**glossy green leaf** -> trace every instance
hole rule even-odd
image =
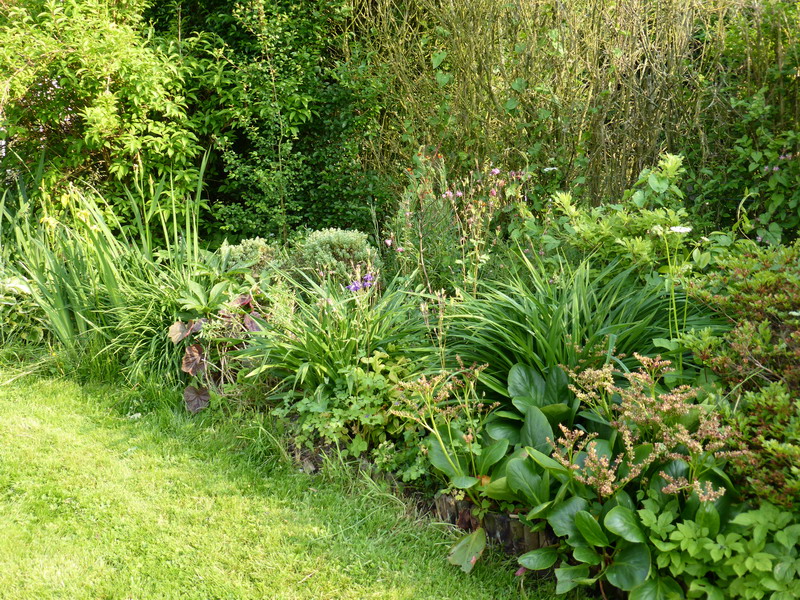
[[[434,467],[449,477],[451,480],[460,475],[465,475],[461,472],[460,465],[455,456],[446,452],[435,437],[431,436],[429,439],[428,459]]]
[[[604,520],[604,524],[607,530],[619,536],[628,541],[636,543],[646,543],[646,539],[639,526],[638,518],[631,509],[621,506],[616,506],[607,513]]]
[[[547,520],[557,537],[568,537],[578,534],[578,530],[575,523],[575,515],[580,511],[588,509],[588,503],[585,499],[574,496],[562,502],[554,505],[547,513]]]
[[[468,489],[476,485],[479,481],[477,478],[465,475],[458,475],[451,480],[453,486],[459,489]]]
[[[504,458],[508,450],[509,442],[507,439],[501,439],[482,449],[481,455],[477,457],[476,466],[479,475],[485,475],[489,473],[490,468]]]
[[[701,594],[705,596],[706,600],[725,600],[727,596],[719,587],[710,583],[705,579],[696,579],[690,583],[689,592],[691,596],[696,597]],[[775,593],[772,595],[773,600],[778,600]]]
[[[569,389],[570,381],[564,370],[557,366],[552,366],[547,373],[545,391],[545,405],[561,403],[566,404],[571,396]]]
[[[656,577],[648,580],[630,591],[629,600],[682,600],[684,596],[682,589],[678,583],[671,577]]]
[[[522,415],[525,415],[530,407],[540,407],[542,404],[541,400],[535,400],[534,398],[527,396],[519,396],[512,398],[512,405],[519,410]]]
[[[613,562],[606,571],[606,577],[611,584],[625,591],[630,591],[646,581],[650,572],[651,563],[649,550],[647,544],[635,544],[626,547],[616,553]]]
[[[598,522],[591,514],[586,511],[580,511],[575,514],[575,523],[578,530],[584,538],[590,545],[604,547],[608,545],[609,541]]]
[[[499,410],[492,413],[492,417],[502,417],[508,419],[519,421],[524,421],[524,416],[515,411]]]
[[[660,175],[652,171],[648,178],[648,184],[651,189],[655,192],[661,194],[665,193],[669,188],[670,182],[668,178]]]
[[[716,508],[712,502],[702,502],[698,508],[694,518],[695,522],[700,526],[708,529],[707,537],[714,538],[719,533],[720,527],[720,515]]]
[[[512,491],[521,495],[529,506],[536,506],[547,500],[547,496],[542,494],[542,479],[540,473],[541,468],[530,458],[514,458],[509,461],[506,467],[506,475],[509,486]],[[548,490],[544,490],[545,494]]]
[[[569,471],[562,465],[542,452],[530,447],[526,447],[525,450],[534,461],[542,467],[558,478],[560,476],[564,477],[569,475]]]
[[[508,377],[508,392],[510,397],[529,397],[535,400],[541,401],[544,397],[545,389],[545,380],[535,368],[529,365],[517,364],[510,369]]]
[[[485,425],[485,431],[493,440],[507,440],[510,445],[515,445],[519,443],[520,439],[520,435],[521,423],[505,419],[489,419]]]
[[[558,558],[558,553],[556,548],[552,547],[547,547],[534,550],[520,556],[518,560],[519,564],[530,570],[541,570],[550,568],[554,565]]]
[[[531,446],[537,450],[544,453],[548,453],[553,449],[549,441],[554,439],[553,431],[547,418],[541,410],[535,406],[530,406],[527,410],[524,423],[520,433],[521,437],[521,443],[526,446]]]
[[[601,563],[602,559],[601,555],[593,549],[585,546],[580,546],[573,548],[572,553],[574,559],[580,562],[595,566]]]
[[[562,594],[567,592],[582,584],[589,576],[589,567],[586,565],[579,565],[577,566],[563,567],[554,570],[557,579],[556,594]]]
[[[541,411],[544,413],[553,429],[557,430],[559,424],[569,425],[572,417],[572,409],[567,404],[561,403],[556,403],[554,404],[547,404],[541,407]]]
[[[527,520],[531,520],[543,517],[547,511],[553,503],[552,501],[548,501],[533,508],[526,516]]]
[[[506,477],[502,477],[492,481],[486,486],[482,488],[483,495],[496,500],[503,500],[511,502],[517,500],[517,496],[511,489],[508,484]]]
[[[483,528],[480,528],[475,531],[465,536],[452,548],[448,558],[448,562],[459,567],[466,573],[470,572],[482,554],[486,546],[486,535]]]

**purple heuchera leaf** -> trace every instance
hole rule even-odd
[[[234,300],[232,304],[234,306],[240,307],[251,306],[253,301],[253,297],[249,294],[241,295]]]
[[[202,347],[198,344],[194,344],[187,347],[182,361],[181,370],[193,376],[202,371],[204,367],[203,363],[204,355]]]
[[[184,399],[187,410],[192,414],[196,414],[201,410],[209,406],[210,394],[208,390],[204,388],[199,388],[192,386],[187,386],[184,391]]]
[[[249,315],[245,315],[243,319],[243,325],[248,332],[255,332],[262,331],[260,327],[254,319]]]
[[[204,325],[207,321],[207,319],[203,318],[196,321],[190,321],[190,327],[187,335],[197,333],[201,331]]]

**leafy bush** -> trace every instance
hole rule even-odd
[[[692,271],[703,271],[713,265],[717,256],[724,255],[733,243],[734,233],[715,231],[703,237],[684,206],[684,195],[679,186],[684,169],[682,157],[666,154],[660,160],[657,167],[643,169],[633,186],[623,192],[619,201],[591,207],[575,202],[570,193],[556,193],[540,212],[534,213],[524,207],[520,209],[520,218],[512,224],[511,237],[526,248],[529,253],[541,256],[543,262],[557,266],[562,254],[575,262],[590,257],[596,262],[617,261],[626,268],[635,268],[642,278],[652,279],[658,273],[679,285]]]
[[[522,523],[537,531],[547,528],[547,537],[555,542],[519,557],[525,569],[546,570],[556,565],[557,594],[598,582],[604,596],[609,585],[645,598],[654,586],[681,597],[684,587],[659,575],[661,542],[643,534],[643,524],[667,526],[669,510],[680,517],[677,528],[681,531],[692,518],[703,526],[716,522],[717,530],[730,519],[733,486],[722,470],[729,453],[725,451],[730,432],[712,406],[695,403],[699,390],[687,386],[665,387],[670,362],[636,355],[642,366],[634,371],[615,374],[611,364],[573,374],[572,402],[562,374],[543,378],[533,369],[518,365],[510,371],[508,383],[514,407],[520,410],[519,427],[499,426],[480,412],[486,408],[473,388],[451,408],[447,400],[453,388],[441,382],[438,390],[422,381],[414,390],[428,402],[414,404],[406,416],[414,421],[425,415],[425,428],[430,432],[428,456],[435,469],[444,475],[453,490],[472,499],[478,521],[492,508],[514,512]],[[503,407],[496,412],[504,418],[514,417]],[[466,536],[481,541],[482,529]],[[741,574],[760,569],[747,564]],[[688,587],[690,580],[680,579]]]
[[[339,284],[343,284],[361,279],[368,275],[375,277],[381,268],[381,260],[379,254],[368,242],[367,235],[357,231],[334,229],[325,229],[310,233],[304,240],[300,242],[290,257],[296,266],[318,282],[328,279]]]
[[[715,168],[692,173],[693,185],[692,211],[700,217],[713,222],[733,222],[739,219],[740,209],[755,220],[756,234],[772,243],[779,243],[783,237],[790,240],[796,238],[800,219],[800,195],[796,183],[800,174],[800,135],[793,129],[782,130],[778,106],[768,104],[765,98],[766,87],[758,91],[753,97],[741,100],[732,99],[732,111],[740,116],[726,133],[733,143],[724,152],[724,162]],[[777,104],[782,104],[782,100],[774,99]]]
[[[718,512],[712,506],[703,506],[692,519],[682,518],[675,503],[663,506],[650,499],[637,514],[652,545],[654,557],[653,574],[635,597],[683,596],[683,588],[689,597],[703,593],[709,598],[762,598],[770,600],[790,600],[800,595],[800,557],[798,550],[800,527],[796,514],[781,511],[770,504],[765,504],[756,509],[740,513],[727,523],[721,520]]]
[[[745,455],[734,459],[731,474],[738,484],[737,489],[747,499],[757,504],[764,501],[793,510],[800,506],[800,399],[791,395],[784,384],[775,382],[756,392],[751,391],[744,394],[738,412],[733,415],[732,423],[742,443],[750,451]]]
[[[175,47],[153,45],[143,33],[140,2],[125,3],[110,10],[106,2],[94,1],[14,2],[0,17],[0,30],[6,50],[0,58],[0,71],[9,75],[2,99],[2,133],[7,161],[18,156],[28,168],[33,167],[44,149],[47,158],[45,171],[46,193],[59,197],[67,181],[80,177],[100,187],[110,184],[115,194],[122,196],[120,182],[132,182],[136,169],[156,178],[169,174],[179,197],[192,188],[197,178],[202,150],[198,129],[192,125],[180,69],[179,53]]]
[[[273,264],[278,255],[278,250],[265,239],[257,237],[243,240],[237,244],[231,245],[224,243],[220,248],[219,253],[226,263],[235,268],[246,268],[253,277],[258,277]]]
[[[782,381],[794,395],[800,391],[800,314],[797,301],[800,296],[800,245],[769,247],[742,240],[727,256],[719,258],[715,269],[697,278],[689,287],[690,295],[727,318],[734,327],[730,332],[720,337],[703,334],[687,340],[699,359],[715,371],[725,383],[746,389],[753,389],[773,381]]]
[[[315,227],[348,227],[366,230],[372,225],[372,210],[382,211],[389,199],[386,182],[392,175],[374,169],[383,162],[366,160],[381,117],[382,74],[368,68],[347,23],[350,6],[345,0],[305,1],[301,2],[248,0],[239,3],[186,0],[177,11],[172,5],[152,4],[145,12],[162,38],[179,48],[190,101],[205,140],[217,150],[208,188],[215,201],[210,209],[219,229],[210,228],[210,233],[244,237],[275,234],[285,241],[292,230],[310,223]]]

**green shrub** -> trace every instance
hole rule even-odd
[[[698,335],[688,341],[698,358],[715,371],[725,384],[741,389],[757,389],[769,382],[782,381],[793,395],[800,393],[800,312],[797,300],[800,296],[800,241],[791,246],[766,246],[742,240],[728,255],[717,259],[716,267],[689,284],[690,295],[729,320],[734,329],[722,336]]]
[[[800,225],[800,192],[797,183],[800,173],[800,137],[795,123],[786,123],[780,118],[782,99],[773,98],[774,105],[770,105],[765,98],[766,86],[750,98],[732,101],[732,112],[739,116],[724,135],[732,141],[712,167],[700,170],[691,169],[691,210],[700,219],[714,223],[732,223],[739,220],[741,210],[753,219],[757,235],[772,243],[795,239]],[[686,148],[690,160],[698,160],[693,149]]]
[[[145,11],[162,40],[178,48],[193,119],[207,143],[216,150],[208,184],[214,202],[210,208],[216,227],[208,228],[212,236],[254,237],[275,234],[285,241],[293,230],[309,224],[314,228],[343,227],[367,230],[372,224],[372,209],[382,212],[390,197],[385,182],[393,177],[383,164],[371,149],[381,119],[383,75],[379,69],[370,69],[347,22],[351,7],[346,0],[207,2],[199,0],[185,0],[177,11],[173,5],[153,2]]]
[[[688,598],[700,594],[721,600],[739,598],[762,598],[768,600],[790,600],[800,596],[800,556],[798,550],[800,527],[796,513],[784,512],[769,504],[763,504],[756,509],[740,513],[728,522],[722,520],[714,507],[704,505],[691,520],[679,515],[677,504],[663,506],[649,499],[637,513],[651,542],[654,561],[652,574],[641,594],[645,597],[674,594],[682,598],[682,589],[686,589]]]
[[[743,446],[748,450],[747,454],[733,459],[731,475],[737,483],[737,490],[747,499],[757,505],[764,501],[796,511],[800,503],[800,398],[791,395],[784,384],[775,382],[756,392],[751,391],[744,394],[738,411],[733,415],[732,423]]]
[[[3,107],[0,131],[5,144],[5,159],[20,158],[24,168],[32,169],[44,150],[46,156],[43,192],[59,199],[68,182],[80,177],[98,187],[113,190],[113,195],[122,196],[121,182],[132,182],[138,174],[157,178],[169,175],[179,197],[195,186],[203,151],[196,122],[191,121],[177,48],[152,43],[145,32],[141,16],[142,2],[123,3],[110,9],[105,1],[47,2],[15,2],[0,14],[0,31],[5,49],[0,58],[0,71],[8,76],[0,102]]]
[[[243,240],[237,244],[233,245],[223,244],[218,252],[228,265],[235,268],[246,268],[253,277],[257,278],[274,263],[278,255],[278,250],[265,239],[257,237]]]
[[[375,277],[381,270],[382,262],[378,252],[369,244],[367,235],[357,231],[334,229],[326,229],[312,232],[298,244],[290,258],[295,265],[318,282],[329,279],[339,284],[343,285],[368,275]]]
[[[733,243],[734,236],[731,232],[717,231],[704,235],[684,206],[684,194],[679,187],[684,170],[682,156],[663,155],[656,167],[643,169],[634,185],[624,191],[618,201],[590,207],[576,201],[570,193],[556,193],[540,212],[534,213],[522,206],[519,219],[512,224],[511,237],[533,254],[539,254],[545,263],[557,266],[562,254],[574,262],[590,257],[599,264],[616,261],[625,268],[634,268],[643,279],[652,278],[656,273],[679,284],[693,271],[704,271],[713,265],[717,256],[724,255]]]

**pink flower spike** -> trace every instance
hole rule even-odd
[[[470,560],[470,563],[473,565],[475,565],[478,559],[477,555],[473,556],[472,557]]]
[[[523,576],[527,571],[527,569],[523,566],[524,567],[520,567],[515,573],[515,576]]]

